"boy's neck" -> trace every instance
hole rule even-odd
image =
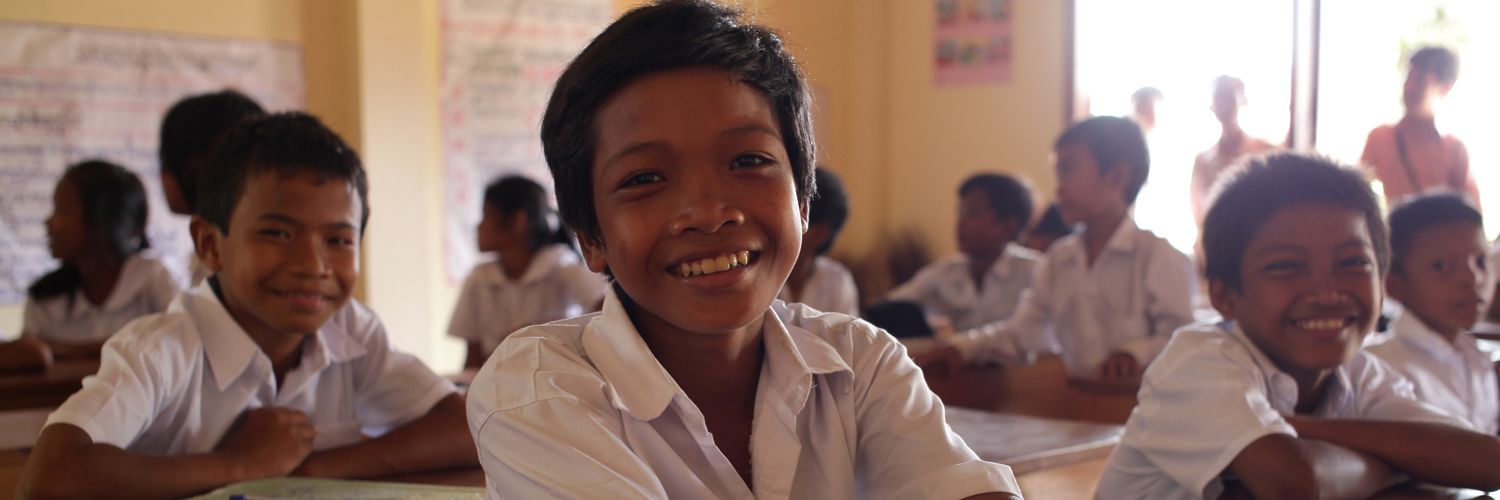
[[[87,299],[95,306],[105,304],[118,282],[123,270],[124,259],[109,252],[93,252],[75,259],[71,262],[78,271],[82,284],[82,288]]]
[[[1326,399],[1329,383],[1333,370],[1301,370],[1289,371],[1282,365],[1282,370],[1292,376],[1296,382],[1298,391],[1296,405],[1293,412],[1300,415],[1313,415]]]
[[[976,291],[982,291],[984,278],[1004,253],[1004,246],[997,251],[991,252],[987,252],[983,254],[966,254],[969,262],[969,274],[975,286]]]
[[[1409,109],[1402,119],[1398,122],[1398,126],[1407,130],[1411,133],[1418,133],[1421,135],[1412,138],[1422,138],[1428,136],[1438,136],[1438,132],[1435,124],[1435,114],[1430,111],[1426,111],[1418,109]]]
[[[1084,221],[1084,230],[1083,239],[1086,246],[1088,263],[1091,268],[1114,234],[1126,219],[1126,210],[1120,210],[1108,214],[1104,214]]]
[[[1218,144],[1218,148],[1221,153],[1237,153],[1241,148],[1245,134],[1242,128],[1235,122],[1231,122],[1227,124],[1221,124],[1221,136]]]
[[[530,246],[518,246],[501,250],[501,257],[500,262],[506,276],[512,280],[518,280],[523,277],[530,265],[537,252]]]
[[[1423,326],[1445,340],[1450,344],[1454,342],[1459,334],[1469,329],[1450,329],[1437,327],[1434,322],[1429,321],[1420,314],[1407,309],[1414,314],[1417,320],[1421,322]],[[1470,329],[1474,326],[1471,324]]]
[[[752,412],[764,353],[762,337],[763,316],[749,324],[733,331],[715,334],[705,334],[683,330],[648,312],[626,299],[622,300],[635,327],[654,356],[688,396],[701,409],[709,405],[717,409]]]

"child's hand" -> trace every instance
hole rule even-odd
[[[913,362],[926,371],[934,371],[946,377],[954,376],[963,364],[962,354],[954,347],[950,345],[944,345],[913,355]]]
[[[1099,367],[1099,374],[1102,378],[1109,379],[1135,378],[1140,376],[1141,367],[1132,355],[1121,352],[1117,352],[1110,355]]]
[[[239,469],[243,480],[284,476],[296,469],[311,452],[316,432],[305,413],[285,408],[265,407],[246,412],[238,428],[232,431],[221,444],[218,451],[228,457],[233,465]]]

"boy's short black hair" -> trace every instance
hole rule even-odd
[[[595,117],[602,106],[621,89],[646,74],[681,68],[706,67],[722,69],[764,93],[776,116],[801,204],[806,204],[814,190],[814,142],[807,85],[804,76],[778,35],[768,28],[742,22],[740,11],[705,0],[666,0],[631,10],[605,29],[569,65],[557,81],[542,122],[541,135],[545,157],[553,177],[562,219],[580,238],[602,243],[593,197],[592,167],[596,144]]]
[[[1483,215],[1469,203],[1464,196],[1452,193],[1441,193],[1418,196],[1407,200],[1392,210],[1388,218],[1390,231],[1391,261],[1391,272],[1404,273],[1405,260],[1409,256],[1415,236],[1423,230],[1437,226],[1453,223],[1464,223],[1483,228]]]
[[[359,155],[336,134],[311,115],[300,112],[287,112],[263,116],[238,123],[230,129],[211,151],[204,163],[205,168],[199,184],[200,198],[196,212],[227,234],[232,214],[250,178],[261,173],[272,172],[285,176],[303,172],[313,172],[321,182],[335,179],[347,182],[357,190],[361,208],[360,235],[364,232],[370,214],[367,179]]]
[[[961,197],[975,190],[983,191],[988,199],[990,209],[997,220],[1012,218],[1018,222],[1013,240],[1021,235],[1030,223],[1034,206],[1029,188],[1017,179],[1007,175],[992,173],[980,173],[970,177],[961,184],[958,192]]]
[[[1085,145],[1098,166],[1101,177],[1123,162],[1129,169],[1130,178],[1123,195],[1127,205],[1133,204],[1149,173],[1149,155],[1143,131],[1134,121],[1122,117],[1102,116],[1088,119],[1073,125],[1058,138],[1054,145],[1054,150],[1059,150],[1068,145],[1077,143]]]
[[[1252,240],[1267,220],[1289,205],[1310,202],[1324,202],[1339,205],[1363,215],[1374,249],[1381,278],[1385,276],[1390,264],[1390,245],[1378,198],[1371,189],[1367,175],[1359,169],[1339,164],[1329,159],[1292,153],[1279,153],[1250,160],[1245,166],[1225,175],[1215,187],[1203,227],[1203,244],[1206,264],[1205,275],[1210,281],[1217,280],[1237,291],[1242,290],[1241,262]]]
[[[826,169],[820,167],[815,169],[816,193],[809,205],[809,224],[824,224],[829,230],[828,240],[816,250],[818,255],[825,254],[834,244],[849,215],[849,204],[848,197],[841,180],[836,174]]]
[[[1073,228],[1067,225],[1062,217],[1059,209],[1056,203],[1052,203],[1044,212],[1041,218],[1031,229],[1031,234],[1051,235],[1060,237],[1069,235],[1073,232]]]
[[[1450,84],[1456,82],[1459,71],[1459,61],[1456,53],[1447,48],[1439,46],[1426,46],[1412,54],[1409,60],[1409,68],[1422,74],[1433,74],[1440,83]]]
[[[244,119],[264,115],[262,107],[249,97],[235,90],[228,89],[217,92],[197,95],[182,99],[172,106],[163,119],[159,139],[159,159],[161,168],[175,178],[188,207],[197,207],[197,186],[200,174],[189,160],[194,157],[205,157],[217,139],[225,133],[230,127]]]

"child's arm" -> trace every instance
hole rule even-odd
[[[83,498],[154,499],[182,498],[235,482],[285,475],[300,464],[311,450],[315,432],[304,413],[282,408],[261,408],[247,413],[239,429],[227,437],[219,449],[211,453],[163,457],[130,452],[115,446],[95,443],[86,431],[70,424],[53,424],[44,428],[24,469],[16,490],[20,499]]]
[[[6,343],[0,343],[0,372],[14,371],[49,370],[54,359],[50,349],[45,342],[30,336],[23,336],[12,342]]]
[[[1417,480],[1447,486],[1492,491],[1500,489],[1500,437],[1469,431],[1456,426],[1435,423],[1370,420],[1333,420],[1297,417],[1290,417],[1286,420],[1296,429],[1302,439],[1322,440],[1372,456]]]
[[[46,342],[52,353],[55,358],[67,359],[88,358],[100,358],[104,342],[77,344],[65,344],[53,342]]]
[[[1405,479],[1376,457],[1326,442],[1280,434],[1269,434],[1254,441],[1243,449],[1231,463],[1230,468],[1253,497],[1259,499],[1308,498],[1349,499],[1364,499]]]
[[[1120,354],[1129,355],[1134,363],[1132,374],[1118,368],[1112,373],[1107,369],[1100,373],[1105,376],[1129,376],[1137,373],[1157,357],[1171,338],[1175,330],[1194,321],[1192,302],[1198,286],[1197,275],[1187,257],[1164,241],[1157,241],[1158,246],[1150,249],[1143,275],[1145,294],[1137,299],[1145,302],[1141,306],[1146,326],[1145,337],[1127,340],[1116,348],[1114,359]]]
[[[470,436],[465,414],[465,400],[459,394],[450,394],[438,402],[423,416],[374,439],[370,439],[346,446],[312,453],[291,475],[342,478],[365,478],[462,467],[477,467],[479,463],[474,443]]]
[[[1014,362],[1025,359],[1033,352],[1044,350],[1043,339],[1048,337],[1046,328],[1051,322],[1051,287],[1053,278],[1049,261],[1043,261],[1036,272],[1036,277],[1030,290],[1022,293],[1019,304],[1010,318],[989,324],[950,336],[942,346],[916,356],[913,361],[925,370],[939,370],[951,376],[965,363],[978,359]]]

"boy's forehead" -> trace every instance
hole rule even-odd
[[[1283,247],[1302,247],[1331,244],[1340,245],[1349,243],[1353,240],[1369,243],[1371,238],[1364,216],[1357,210],[1333,203],[1312,201],[1289,204],[1273,211],[1249,241],[1249,249],[1268,250]]]
[[[363,209],[359,193],[352,181],[340,177],[321,175],[309,170],[267,169],[250,173],[245,180],[244,188],[234,209],[234,215],[257,218],[269,213],[295,218],[309,223],[342,220],[358,227]]]

